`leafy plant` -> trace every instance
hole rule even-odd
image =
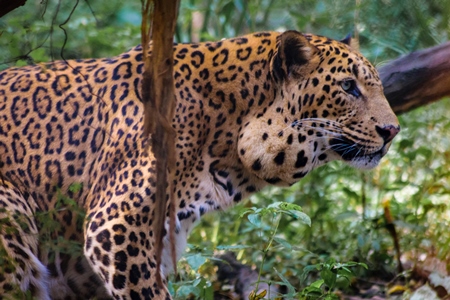
[[[35,219],[39,229],[39,240],[41,247],[51,250],[48,252],[52,254],[54,253],[67,254],[73,257],[82,256],[83,254],[83,246],[81,242],[75,240],[67,239],[60,233],[62,228],[61,221],[61,214],[67,211],[73,218],[78,229],[82,230],[86,215],[84,209],[70,197],[62,193],[60,189],[57,189],[57,199],[53,209],[49,209],[48,211],[38,211],[35,215]],[[77,193],[82,189],[82,185],[79,183],[73,183],[68,190],[71,193]],[[51,259],[55,259],[52,255]]]
[[[344,288],[349,286],[351,282],[350,280],[353,274],[350,268],[358,266],[361,266],[368,270],[367,264],[362,263],[352,262],[338,263],[332,258],[326,262],[308,266],[304,268],[302,276],[304,281],[310,272],[315,271],[319,271],[320,278],[303,289],[300,293],[300,299],[311,300],[319,299],[330,300],[337,300],[340,298],[332,292],[339,286]],[[340,285],[339,280],[341,280]]]
[[[264,267],[265,262],[269,255],[269,251],[273,250],[273,243],[275,242],[279,248],[291,251],[292,247],[290,243],[284,239],[276,236],[282,216],[288,216],[306,225],[311,226],[311,220],[302,210],[300,206],[292,203],[280,202],[275,202],[264,208],[257,208],[253,207],[245,210],[241,213],[241,217],[247,215],[248,220],[257,228],[261,230],[261,238],[267,230],[267,226],[263,226],[261,219],[266,217],[270,220],[269,224],[273,224],[269,230],[268,238],[269,238],[267,243],[263,244],[262,250],[262,255],[257,282],[255,283],[254,294],[256,300],[259,285]]]
[[[175,299],[196,299],[213,300],[213,287],[211,282],[209,279],[211,276],[211,270],[212,266],[209,261],[216,259],[212,256],[212,252],[189,244],[188,252],[186,253],[178,264],[178,278],[172,278],[169,282],[169,290]]]

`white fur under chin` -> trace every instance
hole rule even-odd
[[[350,161],[346,161],[346,163],[355,168],[365,170],[369,170],[374,168],[379,165],[379,163],[382,157],[381,154],[376,154],[372,157],[360,157],[353,159]]]

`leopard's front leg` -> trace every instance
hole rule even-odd
[[[172,299],[166,286],[159,286],[157,282],[157,272],[155,252],[155,242],[152,224],[154,212],[154,204],[152,198],[153,188],[148,180],[143,180],[141,171],[136,170],[130,172],[128,177],[122,176],[122,181],[117,180],[117,184],[114,184],[116,176],[105,177],[104,184],[99,184],[101,192],[91,195],[85,231],[85,254],[93,269],[103,280],[106,288],[115,299]]]

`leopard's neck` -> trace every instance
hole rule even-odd
[[[185,248],[187,236],[203,214],[210,211],[222,210],[239,202],[268,184],[254,175],[244,167],[239,158],[237,143],[240,132],[247,124],[249,118],[253,118],[257,114],[263,115],[277,92],[271,83],[269,66],[276,44],[277,34],[267,32],[267,36],[261,35],[259,43],[269,44],[267,48],[258,52],[258,47],[248,44],[250,39],[241,38],[212,43],[204,43],[193,46],[187,45],[176,45],[174,74],[177,103],[176,113],[173,125],[177,135],[176,145],[177,157],[177,165],[174,182],[175,196],[177,204],[177,251],[178,257]],[[163,265],[170,269],[170,254],[165,250]],[[209,68],[196,67],[197,60],[205,63]],[[183,60],[190,57],[191,65],[183,64]]]

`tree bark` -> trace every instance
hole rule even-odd
[[[175,95],[173,79],[173,41],[179,5],[179,0],[148,0],[143,5],[143,19],[141,27],[143,54],[145,61],[142,88],[142,99],[144,106],[144,134],[146,138],[150,136],[151,142],[151,149],[156,161],[156,181],[155,206],[153,227],[155,235],[157,270],[160,270],[164,233],[165,235],[166,208],[169,207],[169,219],[170,229],[167,233],[169,237],[174,271],[176,272],[175,231],[175,199],[173,195],[173,182],[171,175],[173,176],[175,164],[175,133],[171,125],[175,109]],[[148,47],[150,37],[153,43],[151,53],[149,56]],[[162,278],[158,271],[157,276],[158,285],[162,286]]]
[[[391,106],[396,113],[403,113],[413,109],[439,100],[446,96],[450,96],[450,41],[441,45],[414,52],[394,60],[379,68],[380,77],[383,83],[385,94]]]
[[[0,18],[2,17],[13,10],[21,6],[23,6],[26,2],[26,0],[0,0]]]

